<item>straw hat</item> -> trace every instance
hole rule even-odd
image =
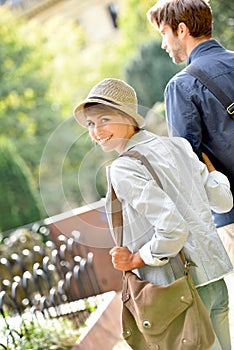
[[[87,127],[86,119],[84,113],[84,107],[86,103],[91,103],[93,102],[103,104],[114,108],[124,112],[128,115],[134,119],[140,128],[144,126],[145,122],[144,118],[139,114],[137,113],[138,107],[138,103],[136,93],[134,89],[129,85],[125,82],[118,79],[108,78],[103,80],[93,87],[84,101],[78,104],[74,110],[74,115],[79,124],[85,127]]]

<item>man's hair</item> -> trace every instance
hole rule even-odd
[[[151,24],[155,25],[158,27],[162,24],[171,26],[173,32],[177,31],[179,23],[183,22],[187,26],[192,37],[211,37],[212,33],[212,13],[211,8],[207,0],[159,0],[147,13],[147,17]]]

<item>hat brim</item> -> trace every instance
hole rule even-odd
[[[80,125],[87,128],[87,121],[84,112],[84,108],[87,103],[97,103],[109,106],[116,109],[121,111],[128,115],[130,117],[134,119],[139,127],[140,128],[142,128],[145,124],[145,119],[139,114],[132,111],[130,112],[132,113],[128,113],[128,109],[123,106],[118,104],[114,101],[108,100],[104,97],[99,97],[95,98],[88,98],[76,106],[73,112],[74,116]]]

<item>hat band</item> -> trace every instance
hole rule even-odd
[[[108,99],[97,96],[89,96],[88,99],[96,99],[104,101],[110,103],[114,105],[120,105],[120,103],[115,102]]]

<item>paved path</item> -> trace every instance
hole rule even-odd
[[[226,278],[226,282],[228,287],[229,292],[230,304],[230,313],[229,311],[231,335],[232,343],[232,350],[234,350],[234,273],[233,273]],[[131,349],[126,343],[126,342],[121,340],[114,346],[113,350],[127,350]]]

